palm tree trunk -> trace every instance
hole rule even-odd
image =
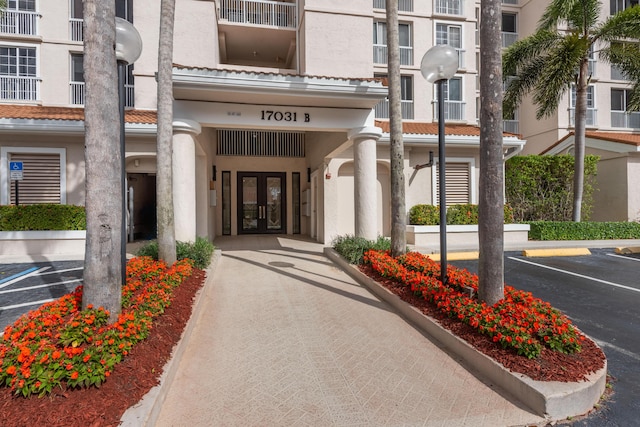
[[[581,63],[576,90],[575,124],[574,147],[574,172],[573,195],[573,209],[572,220],[575,222],[581,222],[581,212],[584,184],[585,135],[586,130],[587,108],[587,97],[588,81],[587,77],[588,71],[588,62],[586,59]]]
[[[174,28],[175,0],[161,0],[161,9],[158,56],[157,107],[157,168],[156,181],[157,203],[157,234],[159,259],[164,260],[168,265],[172,265],[176,260],[176,247],[174,221],[172,177],[172,130],[173,112],[172,73],[173,33]]]
[[[405,197],[404,166],[404,151],[402,127],[400,61],[398,14],[398,0],[386,0],[388,68],[390,120],[390,139],[391,207],[391,256],[398,256],[404,254],[406,250],[406,220]]]
[[[120,123],[117,67],[115,53],[115,2],[95,0],[84,0],[84,75],[86,92],[85,101],[85,136],[86,216],[87,228],[84,273],[83,309],[91,305],[104,308],[110,312],[110,322],[115,321],[121,310],[121,292],[124,262],[121,255],[123,213],[122,156],[120,150]]]
[[[504,186],[502,112],[503,89],[502,84],[501,39],[501,0],[481,0],[480,41],[481,48],[480,53],[480,95],[481,99],[480,120],[480,174],[479,185],[480,189],[479,210],[479,298],[490,306],[504,298],[504,263],[503,259],[504,243],[503,231],[504,223]]]

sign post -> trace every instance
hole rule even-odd
[[[9,168],[10,170],[10,180],[14,180],[15,192],[15,202],[16,206],[19,205],[19,181],[23,180],[23,162],[16,161],[14,162],[10,162]]]

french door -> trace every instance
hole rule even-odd
[[[238,172],[237,176],[238,182],[238,209],[238,234],[286,233],[286,173],[278,172]]]

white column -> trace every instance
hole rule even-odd
[[[175,119],[173,123],[173,147],[172,166],[175,237],[177,241],[190,242],[196,241],[196,160],[195,137],[202,131],[199,123],[188,120]]]
[[[355,214],[355,236],[372,240],[376,239],[378,234],[377,225],[377,151],[376,144],[381,135],[381,129],[374,127],[364,127],[351,130],[348,138],[353,139],[354,149],[354,192]]]

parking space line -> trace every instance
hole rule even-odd
[[[612,344],[607,342],[595,339],[593,340],[601,347],[607,347],[618,352],[634,359],[638,361],[640,361],[640,356],[632,352]]]
[[[71,280],[65,281],[45,284],[37,285],[26,287],[14,289],[0,291],[0,294],[5,294],[18,292],[31,290],[43,288],[48,287],[68,284],[71,283],[80,282],[84,279],[73,279]]]
[[[3,282],[0,284],[0,288],[3,288],[24,279],[38,274],[51,268],[52,267],[44,267],[36,270],[35,266],[27,273],[8,281]],[[11,278],[6,278],[9,279]]]
[[[507,257],[509,259],[520,262],[555,271],[597,282],[624,289],[640,293],[640,289],[635,288],[615,283],[576,273],[569,271],[556,268],[540,264],[514,257]]]
[[[35,267],[33,267],[5,278],[1,280],[0,279],[0,284],[4,283],[13,279],[20,277],[36,270],[37,268]]]
[[[640,262],[640,258],[634,258],[622,255],[615,254],[611,253],[607,253],[606,255],[615,257],[622,258],[628,260],[636,261]]]
[[[50,302],[54,301],[56,299],[46,299],[44,300],[27,302],[13,305],[5,306],[0,307],[0,310],[7,310],[11,309],[18,308],[35,305],[41,305]]]
[[[74,271],[82,270],[85,268],[83,267],[79,267],[77,268],[72,268],[61,270],[57,270],[46,272],[40,273],[36,275],[41,276],[45,275]]]

